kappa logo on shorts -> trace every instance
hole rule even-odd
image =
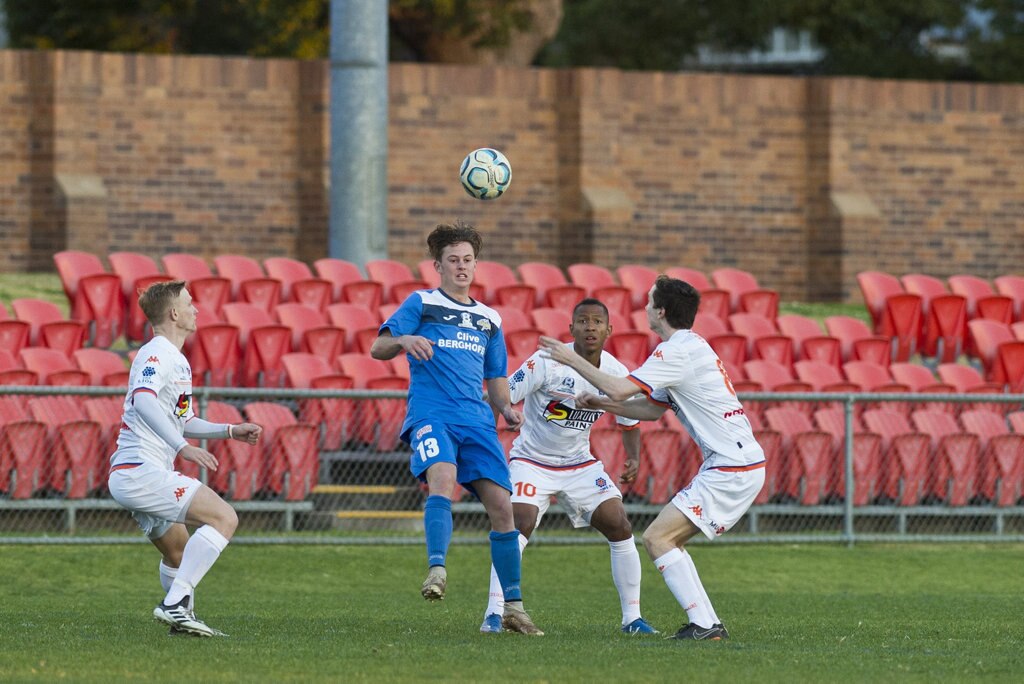
[[[698,518],[702,517],[703,512],[701,506],[697,505],[695,505],[690,507],[690,509]]]
[[[432,432],[432,425],[428,424],[417,431],[415,435],[415,439],[419,439],[423,437],[423,436]]]
[[[187,488],[183,487],[178,487],[180,488],[175,489],[174,495],[175,493],[176,500],[180,500],[185,493]]]

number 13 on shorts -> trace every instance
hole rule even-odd
[[[419,442],[416,447],[416,450],[419,455],[421,460],[425,462],[430,458],[436,457],[441,452],[437,441],[434,437],[430,437]]]

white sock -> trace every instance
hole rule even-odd
[[[173,568],[165,564],[162,558],[159,565],[159,575],[161,584],[165,592],[169,591],[178,571],[178,568]]]
[[[215,529],[209,525],[203,525],[191,536],[184,549],[181,563],[176,576],[168,593],[164,600],[164,605],[173,605],[181,601],[184,596],[193,594],[195,587],[211,567],[228,544],[228,540]]]
[[[689,622],[704,628],[708,628],[715,624],[711,614],[705,604],[699,582],[694,582],[695,574],[690,573],[690,567],[685,562],[684,554],[679,548],[671,550],[654,561],[672,594],[687,613]]]
[[[492,564],[490,571],[490,585],[487,609],[484,616],[492,614],[503,615],[505,602],[502,587]],[[518,539],[520,552],[521,555],[528,543],[528,538],[519,533]]]
[[[642,567],[638,551],[633,538],[620,541],[609,541],[612,578],[619,595],[622,612],[622,624],[627,625],[641,617],[640,604],[640,594]]]
[[[713,625],[721,622],[716,613],[704,587],[703,586],[692,558],[684,548],[682,552],[686,564],[688,565],[692,578],[699,590],[703,601],[713,621]]]

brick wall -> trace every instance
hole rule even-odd
[[[435,223],[460,217],[475,222],[485,235],[485,257],[514,265],[531,259],[568,263],[686,265],[708,271],[724,265],[746,269],[790,299],[856,299],[855,272],[869,268],[898,272],[920,271],[942,276],[965,271],[988,277],[1018,270],[1024,261],[1024,86],[577,70],[558,70],[394,64],[389,68],[389,256],[413,265],[425,257],[424,236]],[[53,251],[70,248],[92,251],[191,252],[210,257],[219,252],[242,252],[258,258],[288,254],[309,262],[326,254],[329,144],[327,66],[324,62],[57,52],[0,51],[0,267],[10,271],[49,267]],[[455,174],[465,152],[484,145],[504,150],[515,170],[509,193],[496,202],[477,202],[462,191]]]

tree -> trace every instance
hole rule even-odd
[[[526,65],[531,63],[539,50],[555,35],[562,18],[562,0],[392,0],[389,7],[389,18],[393,32],[404,41],[418,58],[431,62]]]
[[[979,0],[976,4],[974,16],[975,20],[968,29],[967,43],[970,51],[972,65],[982,80],[1024,82],[1024,14],[1024,0]]]
[[[4,0],[12,47],[46,49],[56,48],[165,53],[271,56],[317,58],[327,55],[329,41],[327,0],[143,0],[127,3],[116,0]]]

